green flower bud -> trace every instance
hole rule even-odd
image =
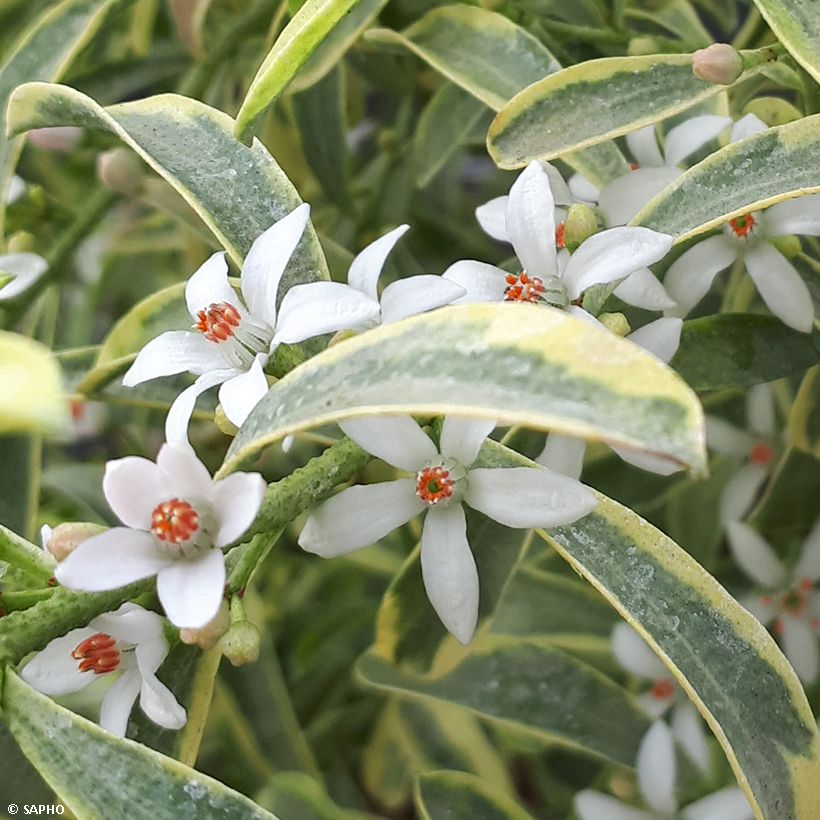
[[[627,319],[621,312],[609,312],[601,314],[596,318],[609,330],[617,336],[624,337],[631,332],[631,328]]]
[[[244,606],[240,597],[236,594],[230,601],[230,616],[231,624],[228,630],[219,641],[220,650],[235,667],[255,662],[259,658],[260,644],[260,634],[257,628],[247,621]]]
[[[628,56],[643,56],[657,54],[659,49],[657,41],[651,37],[645,36],[643,37],[636,37],[631,39],[628,45],[627,52]]]
[[[743,59],[739,52],[729,44],[721,43],[715,43],[705,48],[694,52],[692,61],[693,73],[700,79],[714,84],[731,85],[742,75],[744,67]]]
[[[773,238],[772,243],[776,249],[782,253],[787,259],[793,259],[801,253],[802,247],[799,237],[794,235],[786,235]]]
[[[17,231],[8,240],[8,253],[19,253],[34,252],[36,247],[34,236],[26,231]]]
[[[142,163],[132,152],[125,148],[119,147],[100,154],[97,159],[97,175],[104,185],[112,191],[129,196],[137,195],[140,191],[145,177]]]
[[[564,225],[564,245],[570,252],[574,252],[585,240],[601,230],[602,225],[596,210],[590,206],[583,204],[572,204],[569,209]]]
[[[221,404],[217,406],[214,415],[214,422],[218,429],[224,434],[230,437],[234,437],[238,431],[238,427],[231,422],[225,414]]]

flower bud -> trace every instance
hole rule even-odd
[[[609,330],[617,336],[624,337],[631,332],[631,328],[624,314],[617,312],[610,312],[601,314],[596,318]]]
[[[350,330],[341,330],[334,334],[328,343],[328,347],[333,346],[347,339],[352,338],[357,335],[356,331]]]
[[[627,52],[628,56],[643,56],[657,54],[659,49],[657,41],[653,37],[644,36],[642,37],[636,37],[631,39],[628,45]]]
[[[572,204],[569,209],[564,225],[564,244],[568,251],[573,252],[588,238],[601,230],[601,224],[596,210],[589,205],[581,204]]]
[[[238,433],[238,427],[229,420],[221,405],[218,405],[214,414],[214,422],[218,429],[224,434],[233,438]]]
[[[107,530],[107,527],[89,522],[70,522],[61,524],[54,528],[48,541],[43,545],[58,562],[65,560],[82,542]]]
[[[112,191],[129,196],[133,196],[139,193],[143,183],[144,175],[142,164],[132,152],[125,148],[119,147],[102,153],[97,158],[97,175],[104,185]]]
[[[9,254],[19,253],[34,252],[36,248],[34,236],[28,232],[24,231],[16,231],[8,240],[7,246]]]
[[[200,629],[180,628],[180,640],[187,645],[196,645],[205,651],[213,648],[230,627],[230,618],[228,604],[223,600],[217,614],[210,622]]]
[[[74,126],[56,126],[34,129],[28,132],[28,138],[30,143],[43,150],[55,152],[70,153],[81,138],[83,132],[81,128]]]
[[[721,43],[714,43],[706,48],[698,50],[693,54],[692,65],[695,76],[705,81],[722,85],[731,85],[741,76],[744,66],[742,57],[738,51],[729,44]]]
[[[231,625],[227,633],[223,635],[219,642],[219,646],[224,656],[228,658],[232,665],[236,667],[255,662],[258,658],[260,650],[260,633],[251,623],[246,620]]]
[[[788,259],[793,259],[801,253],[802,247],[799,237],[794,235],[783,235],[773,239],[772,242],[776,249],[782,253]]]

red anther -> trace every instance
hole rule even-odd
[[[517,275],[511,274],[507,274],[505,278],[508,286],[505,290],[504,297],[505,301],[510,301],[529,302],[534,303],[539,301],[541,296],[545,291],[544,281],[537,277],[530,277],[525,271]]]
[[[754,228],[756,224],[756,220],[752,214],[745,214],[730,220],[729,221],[729,225],[733,233],[739,238],[745,238]]]
[[[629,166],[631,171],[634,171],[639,170],[640,166],[637,162],[631,162]]]
[[[813,582],[808,578],[802,578],[799,582],[799,586],[801,590],[806,591],[810,590],[813,586]]]
[[[153,510],[151,530],[152,534],[162,541],[176,544],[188,541],[199,528],[199,516],[193,506],[186,501],[174,498],[159,505]]]
[[[71,653],[71,657],[79,662],[79,672],[92,671],[96,674],[104,674],[115,670],[119,666],[120,658],[120,653],[116,645],[116,640],[106,633],[97,633],[82,641]]]
[[[772,628],[774,633],[781,636],[784,630],[782,620],[778,618],[774,623]]]
[[[57,585],[57,579],[53,576],[52,576],[46,582],[48,586],[53,587]]]
[[[560,250],[565,249],[565,222],[561,222],[556,226],[555,235],[555,242],[556,248]]]
[[[73,421],[77,423],[81,422],[85,416],[86,406],[84,402],[76,400],[70,400],[69,405],[70,413]]]
[[[661,679],[654,683],[650,690],[652,697],[658,700],[665,700],[669,698],[674,694],[675,688],[674,682],[670,679]]]
[[[198,320],[195,326],[200,331],[211,341],[219,343],[230,339],[234,333],[234,329],[240,325],[240,314],[234,306],[228,303],[221,302],[211,304],[206,309],[198,311]]]
[[[416,493],[419,499],[430,505],[434,505],[451,497],[453,493],[453,481],[450,477],[450,473],[441,466],[425,468],[419,471],[417,478]]]
[[[774,458],[775,453],[774,448],[767,444],[763,443],[757,443],[750,449],[748,458],[751,463],[763,466],[768,466]]]
[[[766,595],[761,597],[761,601],[763,604],[768,606],[772,603],[773,599],[771,595]]]

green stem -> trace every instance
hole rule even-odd
[[[739,50],[748,46],[753,41],[754,36],[760,25],[762,17],[756,7],[753,5],[744,22],[738,31],[731,44],[734,48]]]
[[[540,22],[541,27],[555,36],[569,40],[599,44],[627,45],[630,38],[627,34],[609,29],[594,28],[570,24],[543,18]]]
[[[0,611],[5,615],[13,611],[24,610],[29,608],[35,604],[52,596],[54,592],[54,588],[31,589],[30,590],[14,591],[0,593]]]
[[[228,573],[228,578],[226,589],[227,595],[236,595],[241,593],[247,586],[255,569],[266,557],[283,532],[284,527],[266,533],[257,535],[250,543],[240,545],[231,551],[227,557],[226,562]]]
[[[54,566],[45,552],[0,524],[0,561],[6,562],[22,571],[38,584],[44,584],[53,576]]]

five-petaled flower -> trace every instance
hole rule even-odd
[[[339,556],[374,543],[421,512],[426,512],[421,543],[421,569],[427,596],[445,627],[462,643],[468,644],[476,627],[480,581],[467,537],[465,513],[461,502],[511,528],[551,527],[569,523],[589,513],[597,505],[595,495],[580,482],[540,467],[492,468],[472,467],[486,438],[495,426],[494,422],[451,417],[444,419],[438,448],[410,416],[347,420],[339,424],[343,431],[362,448],[400,470],[412,473],[411,477],[365,486],[350,487],[311,511],[298,541],[304,549],[325,557]]]
[[[186,302],[194,321],[193,331],[167,331],[147,344],[123,378],[124,385],[133,386],[150,379],[188,371],[198,376],[196,382],[176,398],[166,422],[167,441],[184,441],[196,398],[206,390],[220,384],[219,396],[225,415],[239,427],[269,388],[263,369],[278,344],[298,343],[323,334],[361,325],[378,317],[379,306],[361,292],[339,283],[319,282],[291,286],[277,310],[277,296],[283,273],[306,227],[310,208],[304,203],[258,236],[244,260],[240,278],[242,298],[230,286],[224,252],[212,255],[192,276],[186,286]]]
[[[683,807],[679,807],[675,792],[677,769],[673,734],[664,722],[656,721],[647,732],[640,744],[636,763],[638,788],[647,810],[637,808],[611,796],[591,789],[585,789],[575,795],[574,808],[580,820],[668,820],[674,816],[683,820],[752,820],[753,812],[741,790],[736,787],[727,787],[719,790]]]
[[[75,629],[52,641],[21,669],[21,676],[31,686],[47,695],[58,696],[76,692],[98,679],[119,673],[118,677],[107,690],[101,704],[100,725],[112,734],[124,736],[132,706],[139,695],[140,707],[152,721],[165,728],[178,730],[186,723],[186,713],[173,694],[155,675],[168,653],[168,645],[163,635],[163,618],[132,603],[125,603],[118,610],[94,618],[87,627]]]
[[[764,592],[744,598],[741,602],[765,625],[772,625],[772,629],[781,641],[784,653],[803,682],[810,685],[817,679],[820,668],[820,658],[817,645],[817,634],[820,630],[820,592],[814,587],[820,576],[820,519],[818,519],[804,543],[799,559],[790,572],[778,557],[770,544],[756,531],[746,524],[738,521],[727,521],[726,532],[730,550],[736,562],[746,575],[762,587]]]
[[[222,548],[232,543],[246,531],[255,518],[261,505],[266,485],[259,473],[235,473],[220,481],[213,481],[208,471],[189,447],[166,444],[160,450],[156,463],[140,457],[129,457],[107,462],[102,486],[108,503],[125,526],[117,527],[85,540],[56,567],[55,578],[67,588],[92,592],[114,589],[144,578],[157,575],[157,594],[171,623],[184,628],[201,628],[214,617],[222,600],[225,581],[225,566]]]

